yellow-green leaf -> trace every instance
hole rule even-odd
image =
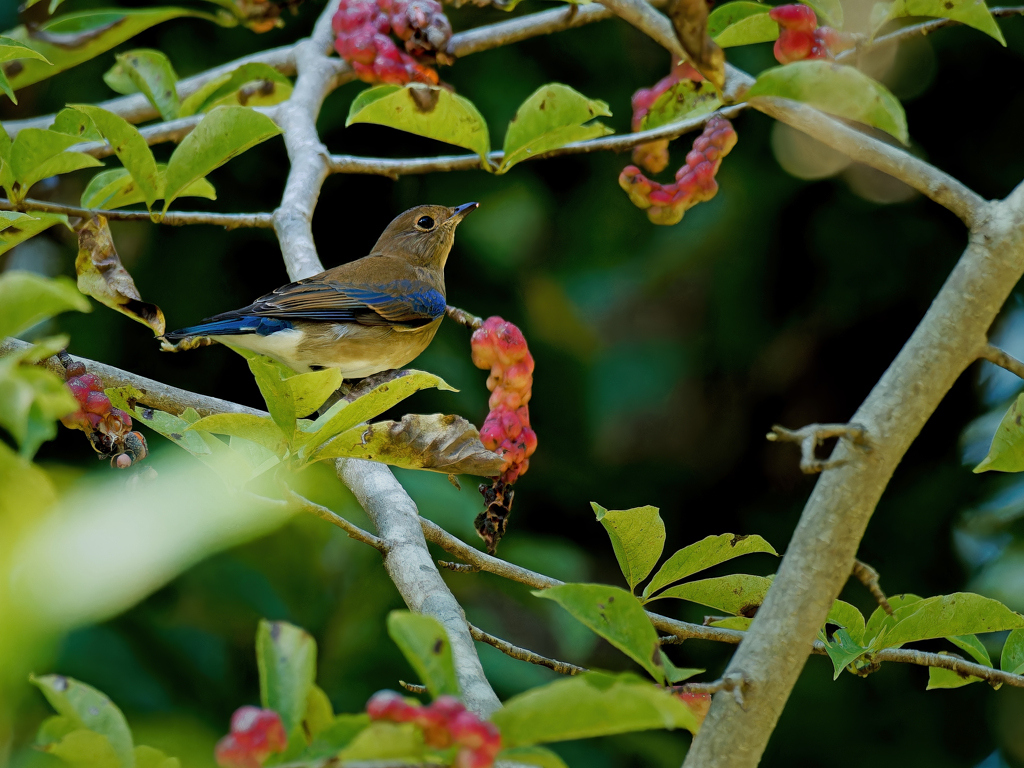
[[[34,59],[49,63],[43,55],[19,41],[0,35],[0,64],[11,61],[22,59]],[[2,67],[0,67],[0,89],[11,99],[14,104],[18,103],[14,94],[14,90]]]
[[[710,607],[734,615],[753,616],[757,609],[762,603],[771,584],[771,578],[744,574],[733,574],[726,576],[706,579],[689,582],[672,587],[648,599],[647,602],[664,598],[678,598]]]
[[[675,84],[658,98],[651,106],[641,125],[642,130],[652,129],[688,117],[693,117],[709,113],[720,107],[722,103],[714,86],[710,81],[705,80],[698,82],[685,78]]]
[[[151,207],[161,194],[159,172],[153,155],[146,141],[136,128],[119,116],[99,107],[88,105],[70,105],[90,118],[98,130],[110,144],[119,160],[132,176],[138,188],[143,194],[147,207]]]
[[[976,473],[987,471],[1019,472],[1024,470],[1024,420],[1024,394],[1020,394],[1010,406],[996,430],[987,456],[972,470]]]
[[[177,76],[168,57],[159,50],[149,49],[138,49],[119,54],[115,66],[104,75],[104,80],[113,90],[123,93],[141,92],[159,112],[164,121],[178,118],[180,104],[176,89]]]
[[[264,63],[249,63],[206,83],[195,92],[183,100],[180,107],[179,116],[183,117],[211,110],[217,106],[235,104],[243,106],[263,106],[278,103],[287,99],[292,91],[291,80],[274,68]]]
[[[458,696],[460,692],[454,665],[450,641],[444,627],[433,617],[402,610],[389,612],[387,619],[387,632],[433,697],[444,695]]]
[[[26,271],[12,270],[0,274],[0,338],[17,335],[48,318],[66,311],[91,312],[89,300],[79,292],[72,281],[66,277],[46,278]]]
[[[47,675],[39,677],[33,676],[29,680],[40,689],[50,704],[58,713],[80,727],[106,737],[123,768],[130,768],[133,763],[133,744],[131,732],[121,711],[106,695],[86,684],[71,678],[58,675]]]
[[[187,428],[202,430],[212,433],[236,437],[256,443],[279,456],[283,456],[286,450],[287,438],[280,428],[270,417],[241,413],[224,413],[207,416],[192,424]]]
[[[709,536],[676,552],[666,561],[643,591],[644,599],[663,587],[683,579],[700,571],[742,555],[753,553],[765,553],[777,555],[773,547],[761,537],[756,535],[738,535],[726,533],[716,536]]]
[[[988,34],[1006,47],[1005,38],[984,0],[896,0],[892,2],[877,3],[872,10],[871,17],[873,34],[877,34],[881,27],[893,19],[919,16],[948,18]]]
[[[82,192],[81,207],[92,209],[111,210],[145,202],[145,195],[126,168],[114,168],[97,173]],[[207,179],[201,178],[187,186],[177,197],[199,197],[211,200],[217,200],[215,188]],[[165,164],[157,163],[158,199],[163,196]]]
[[[894,95],[881,84],[854,68],[823,60],[804,60],[769,69],[761,73],[746,95],[747,100],[756,108],[757,98],[763,96],[787,98],[806,103],[830,114],[864,123],[889,133],[905,144],[909,141],[906,117],[901,105]]]
[[[631,590],[649,574],[661,556],[666,536],[664,523],[660,517],[659,509],[650,505],[626,510],[607,510],[595,502],[590,502],[597,518],[609,535],[618,564]]]
[[[101,162],[92,156],[82,153],[64,151],[69,147],[80,142],[78,137],[45,129],[25,128],[18,133],[11,147],[11,166],[15,179],[21,187],[20,196],[24,197],[32,185],[42,179],[87,167],[102,166]]]
[[[406,86],[385,85],[374,87],[360,93],[351,104],[346,126],[356,123],[371,123],[383,125],[469,149],[480,156],[485,168],[489,168],[486,157],[491,147],[486,123],[477,109],[470,101],[443,88],[417,84],[410,84]]]
[[[779,26],[768,16],[771,6],[744,0],[718,5],[708,16],[707,25],[707,32],[721,48],[731,47],[775,40],[779,33]]]

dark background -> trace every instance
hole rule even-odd
[[[414,204],[482,202],[460,230],[447,270],[448,301],[479,315],[498,314],[522,326],[537,362],[531,417],[540,447],[520,483],[503,557],[561,578],[622,584],[605,532],[594,520],[590,500],[609,508],[658,505],[668,528],[667,553],[712,533],[759,533],[783,551],[814,481],[799,472],[796,448],[764,441],[770,426],[847,420],[912,331],[966,244],[966,232],[952,213],[867,169],[852,167],[826,179],[798,179],[778,164],[815,163],[814,147],[751,111],[734,120],[740,141],[719,171],[720,193],[672,227],[655,227],[630,203],[615,181],[628,156],[606,153],[525,163],[500,177],[478,171],[404,177],[332,176],[324,185],[313,228],[325,267],[364,255],[391,217]],[[203,561],[128,613],[67,636],[51,668],[98,686],[124,709],[140,741],[182,756],[185,765],[205,765],[234,708],[259,699],[252,639],[259,617],[289,620],[311,630],[320,644],[320,682],[339,711],[358,711],[372,692],[413,674],[384,633],[384,615],[402,604],[375,554],[318,520],[300,517],[275,534]],[[880,570],[885,590],[930,595],[974,588],[1024,610],[1024,563],[1017,537],[1023,497],[1013,476],[971,475],[994,427],[991,416],[960,439],[966,425],[984,412],[1001,414],[1017,380],[971,370],[955,386],[901,464],[875,515],[859,555]],[[917,766],[1024,765],[1024,694],[980,685],[925,693],[926,670],[892,664],[863,680],[844,674],[834,683],[827,659],[811,658],[763,759],[766,766],[895,764]],[[988,198],[1004,197],[1024,176],[1024,95],[1016,85],[1024,46],[1024,20],[1001,20],[1008,48],[969,28],[949,28],[903,46],[894,62],[871,60],[865,66],[904,99],[914,150]],[[630,95],[668,73],[666,52],[622,22],[613,20],[480,54],[440,72],[486,116],[496,148],[517,105],[544,82],[562,82],[610,104],[616,131],[629,131]],[[241,305],[288,280],[272,231],[171,226],[115,224],[116,245],[145,299],[162,306],[171,329]],[[71,351],[191,390],[259,407],[260,397],[242,360],[220,346],[180,355],[161,354],[146,328],[99,306],[91,315],[64,315],[56,326],[72,335]],[[599,668],[627,669],[629,662],[553,605],[493,576],[445,574],[474,624],[538,652]],[[119,48],[159,47],[183,76],[307,34],[321,5],[311,1],[282,29],[260,36],[195,20],[173,20]],[[485,373],[471,366],[467,330],[447,321],[416,366],[441,375],[461,393],[421,393],[402,406],[406,411],[459,413],[480,424],[486,412]],[[274,138],[211,174],[219,201],[180,200],[178,210],[271,211],[278,201],[288,167],[282,141]],[[331,152],[398,157],[451,152],[452,148],[370,124],[343,128],[350,100],[366,85],[352,82],[328,97],[318,127]],[[688,735],[652,732],[557,746],[572,766],[679,766]],[[113,62],[113,52],[19,93],[20,106],[0,105],[3,120],[55,111],[65,103],[111,98],[100,76]],[[469,541],[481,502],[470,477],[458,493],[440,474],[397,472],[424,513]],[[76,244],[56,228],[0,258],[0,265],[72,276]],[[503,698],[550,679],[552,674],[481,647],[485,669]],[[42,463],[98,471],[82,436],[65,430],[38,455]],[[692,640],[670,652],[679,666],[706,666],[708,681],[720,673],[732,649]],[[366,519],[328,471],[307,472],[308,492],[359,523]],[[33,194],[75,204],[91,172],[85,170]],[[732,62],[755,73],[773,64],[769,44],[728,51]],[[1024,355],[1024,324],[1014,299],[1003,322],[1003,343]],[[449,8],[455,30],[508,17],[498,10]],[[756,554],[716,570],[771,573],[776,562]],[[46,710],[41,697],[19,725],[26,746]],[[665,601],[657,609],[700,622],[705,609]],[[852,584],[843,594],[868,614],[874,607],[867,590]],[[693,136],[672,143],[672,170],[681,163]],[[26,749],[15,755],[21,765],[50,760]],[[90,0],[67,0],[62,13],[98,6]],[[549,9],[549,3],[523,2],[515,14]],[[863,18],[866,8],[847,7],[848,18]],[[12,7],[0,21],[16,24]]]

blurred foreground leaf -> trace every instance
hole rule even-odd
[[[432,617],[407,611],[392,611],[387,618],[388,633],[434,698],[443,695],[460,696],[460,691],[454,666],[450,641],[444,627]]]

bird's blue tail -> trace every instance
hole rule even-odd
[[[230,319],[212,321],[195,326],[189,327],[166,333],[165,337],[170,340],[174,340],[187,337],[256,334],[262,336],[266,336],[294,327],[291,322],[275,318],[249,316]]]

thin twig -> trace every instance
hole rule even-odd
[[[775,424],[766,436],[769,441],[798,443],[801,447],[801,455],[800,469],[807,474],[814,474],[841,466],[845,460],[823,460],[816,457],[816,450],[824,440],[837,437],[846,439],[856,446],[867,447],[866,431],[863,427],[853,424],[811,424],[797,430],[791,430]]]
[[[589,671],[588,669],[569,663],[548,658],[529,650],[518,647],[502,639],[485,632],[470,623],[468,625],[470,633],[474,640],[486,643],[513,658],[549,668],[560,674],[567,675],[576,675]]]
[[[446,305],[446,315],[455,322],[474,330],[479,329],[483,323],[483,319],[461,309],[450,305]]]
[[[481,569],[477,566],[469,564],[457,563],[449,561],[438,560],[438,565],[450,571],[460,573],[478,573]]]
[[[15,203],[0,197],[0,210],[15,211],[30,213],[34,211],[63,214],[74,217],[87,218],[101,215],[109,220],[126,221],[154,221],[149,211],[136,211],[89,209],[52,203],[31,199],[27,199],[19,203]],[[272,214],[266,213],[238,214],[223,214],[207,212],[169,212],[154,223],[176,226],[196,224],[206,224],[222,226],[229,230],[243,227],[260,228],[273,228]]]
[[[403,680],[399,679],[399,685],[411,692],[417,694],[425,694],[428,690],[426,686],[407,682]]]
[[[880,586],[878,571],[871,566],[858,559],[855,559],[852,571],[852,575],[858,579],[866,587],[867,587],[876,601],[882,608],[886,614],[893,615],[893,610],[885,594]]]
[[[360,528],[328,508],[315,503],[299,494],[286,485],[281,485],[290,500],[302,509],[344,530],[349,537],[374,548],[386,555],[388,551],[386,543],[378,537]]]
[[[1024,363],[1011,356],[1003,350],[991,344],[987,344],[980,353],[980,357],[990,362],[1011,372],[1020,378],[1024,379]]]

